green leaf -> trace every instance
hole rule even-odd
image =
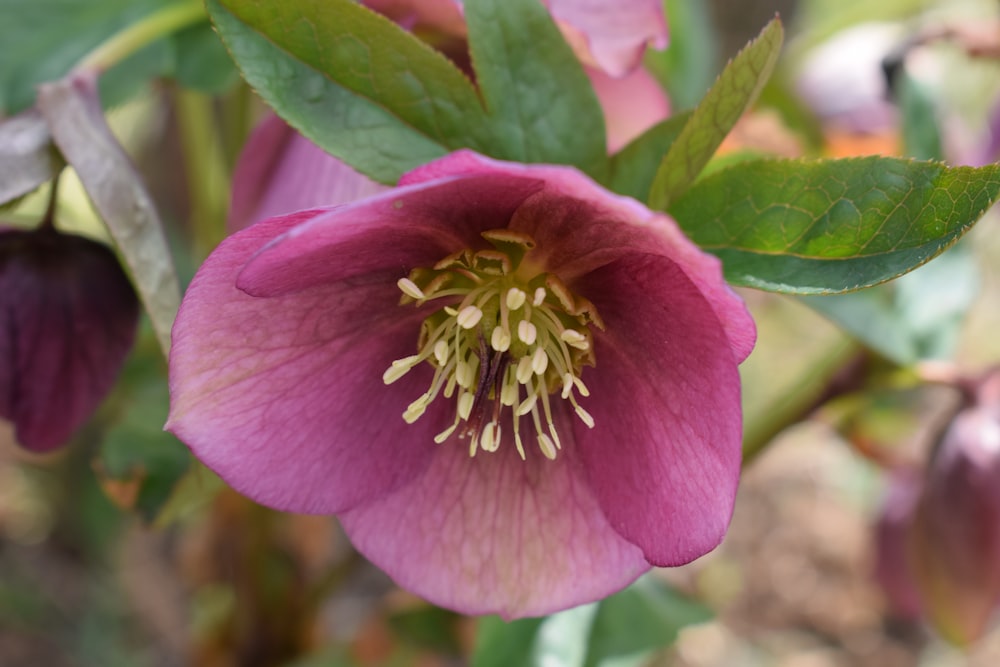
[[[322,148],[375,180],[393,185],[404,172],[448,153],[446,147],[410,126],[375,102],[355,94],[336,83],[328,76],[291,56],[232,15],[216,0],[207,0],[206,6],[216,28],[248,83],[290,124]]]
[[[646,131],[623,148],[611,158],[609,186],[615,192],[632,197],[640,201],[645,201],[648,197],[652,183],[663,157],[668,151],[690,117],[690,113],[681,113],[661,122]]]
[[[13,114],[33,104],[36,84],[63,77],[73,64],[106,39],[124,27],[152,13],[163,3],[159,0],[89,0],[82,2],[75,0],[5,0],[0,23],[0,43],[4,52],[0,62],[0,113]]]
[[[763,160],[737,164],[702,179],[671,206],[670,212],[693,241],[722,259],[726,277],[731,283],[784,293],[823,294],[856,290],[895,278],[930,260],[960,238],[996,200],[1000,191],[1000,166],[949,168],[942,164],[891,158],[872,157],[837,160]]]
[[[932,262],[892,282],[861,291],[835,295],[801,297],[805,303],[824,315],[872,349],[904,367],[923,359],[950,359],[955,352],[961,327],[974,302],[980,286],[980,271],[966,244],[962,242]]]
[[[653,575],[646,575],[628,588],[600,602],[571,609],[545,618],[525,619],[507,623],[496,617],[480,619],[476,643],[471,662],[472,667],[505,667],[509,665],[556,667],[623,667],[641,664],[652,651],[670,646],[682,627],[710,620],[711,612],[703,606],[676,593]]]
[[[444,145],[479,147],[486,128],[484,111],[474,88],[468,78],[443,55],[387,19],[350,0],[283,0],[279,2],[261,2],[242,0],[222,0],[222,4],[238,19],[258,32],[280,48],[324,75],[332,82],[381,107],[425,135]]]
[[[171,41],[175,45],[176,57],[173,74],[180,85],[210,94],[220,94],[227,91],[239,81],[239,74],[218,36],[214,32],[209,22],[205,22],[177,32]]]
[[[932,96],[923,84],[908,75],[903,71],[899,71],[895,85],[900,109],[902,142],[905,154],[910,157],[923,160],[942,160],[944,155],[935,102]]]
[[[556,163],[574,165],[599,180],[605,177],[607,169],[605,128],[602,109],[587,76],[546,9],[538,0],[466,0],[464,7],[469,30],[470,50],[478,84],[495,132],[487,152],[496,157],[523,162]]]
[[[652,575],[644,577],[627,589],[601,602],[591,626],[586,667],[623,667],[627,664],[642,664],[650,652],[669,646],[675,641],[680,630],[686,626],[706,622],[712,618],[712,612],[702,605],[680,595]]]
[[[776,18],[726,66],[715,83],[698,106],[660,165],[649,196],[649,207],[665,211],[671,203],[692,184],[737,121],[757,97],[775,67],[782,44],[783,32],[781,22]]]
[[[665,15],[669,17],[670,33],[669,48],[659,51],[647,49],[644,59],[644,66],[653,74],[667,90],[672,106],[679,109],[689,109],[694,107],[710,87],[718,72],[718,60],[719,40],[712,21],[710,5],[702,0],[664,0]]]
[[[89,197],[105,223],[131,275],[134,286],[151,320],[164,354],[169,350],[171,329],[180,301],[180,289],[171,254],[154,204],[129,158],[108,127],[101,108],[94,78],[87,74],[39,86],[38,107],[45,119],[54,142],[70,165],[75,169]]]

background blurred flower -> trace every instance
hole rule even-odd
[[[110,389],[132,345],[136,331],[139,313],[137,298],[115,255],[105,246],[82,237],[60,233],[47,224],[34,231],[0,230],[0,359],[0,416],[14,423],[17,441],[30,450],[47,451],[64,443],[87,420]]]
[[[350,205],[307,211],[263,221],[228,238],[205,262],[188,290],[175,327],[171,364],[172,407],[168,427],[232,486],[263,504],[290,511],[337,514],[356,547],[403,586],[439,604],[471,613],[500,613],[509,617],[541,614],[606,596],[654,565],[684,564],[717,546],[729,523],[740,466],[741,419],[738,365],[754,345],[755,329],[742,303],[723,282],[718,262],[685,239],[670,219],[605,191],[572,168],[502,163],[461,151],[408,174],[397,189]],[[401,309],[399,296],[422,293],[411,279],[469,260],[456,272],[479,275],[479,287],[430,281],[421,288],[454,284],[445,306],[473,293],[479,317],[468,318],[467,309],[435,311],[429,296]],[[458,340],[479,335],[479,345],[456,349],[425,340],[438,322]],[[431,383],[458,387],[457,401],[418,398]],[[575,336],[533,330],[589,319],[605,326],[580,324]],[[554,375],[570,345],[592,356]],[[453,361],[458,352],[479,379],[464,378]],[[434,349],[428,364],[411,360],[420,346]],[[495,281],[518,289],[490,296]],[[527,300],[548,320],[527,317]],[[495,278],[488,265],[513,267]],[[507,327],[506,317],[532,325]],[[401,363],[410,369],[388,380]]]

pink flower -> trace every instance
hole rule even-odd
[[[310,210],[262,221],[228,238],[205,262],[188,290],[176,322],[170,363],[172,403],[168,427],[233,487],[265,505],[288,511],[337,514],[356,547],[406,588],[438,604],[470,613],[500,613],[507,617],[542,614],[597,599],[626,585],[650,567],[685,564],[717,546],[729,523],[740,466],[741,421],[738,364],[751,350],[756,332],[743,304],[723,282],[718,262],[691,244],[670,219],[606,191],[572,168],[502,163],[462,150],[405,175],[398,188],[351,204]]]
[[[0,229],[0,413],[0,417],[14,423],[17,442],[33,451],[48,451],[64,443],[87,420],[111,388],[133,343],[139,316],[138,301],[126,276],[112,252],[105,246],[82,237],[59,233],[49,225],[30,231]]]

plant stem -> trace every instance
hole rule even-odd
[[[101,73],[148,45],[182,28],[195,23],[205,18],[205,12],[200,2],[184,2],[169,5],[130,25],[101,44],[81,59],[73,71],[93,71]]]

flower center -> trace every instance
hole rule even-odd
[[[553,420],[550,396],[558,391],[561,399],[569,401],[579,418],[589,427],[595,426],[592,416],[578,404],[576,394],[585,397],[590,394],[580,378],[582,366],[595,364],[590,326],[604,327],[592,303],[575,295],[553,274],[533,270],[523,259],[536,244],[528,235],[505,229],[485,231],[482,235],[494,248],[475,252],[467,249],[449,256],[430,268],[418,268],[397,283],[403,294],[401,304],[421,304],[441,298],[449,302],[422,322],[417,354],[394,361],[382,378],[389,385],[425,360],[436,369],[429,389],[409,405],[402,418],[410,424],[417,420],[438,395],[457,400],[454,422],[434,438],[440,444],[457,432],[459,439],[469,439],[470,457],[480,449],[493,453],[499,448],[502,434],[501,419],[508,412],[515,445],[522,459],[526,458],[521,435],[521,418],[531,419],[540,451],[551,460],[562,446]]]

